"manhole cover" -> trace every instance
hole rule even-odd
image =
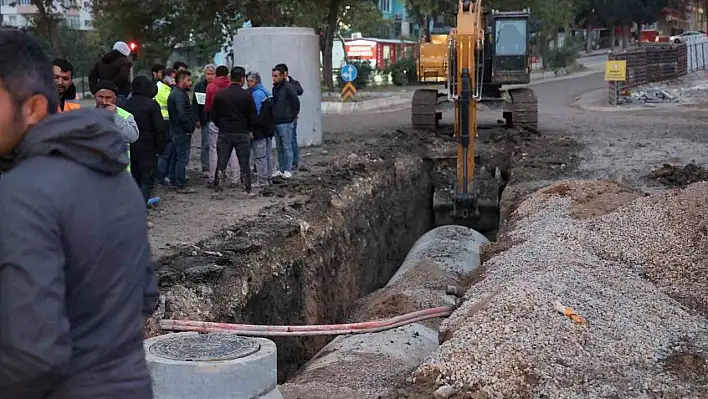
[[[162,339],[150,346],[149,351],[154,355],[169,359],[181,361],[214,361],[231,360],[245,357],[257,352],[260,348],[258,341],[248,337],[238,336],[234,334],[222,333],[213,333],[209,334],[179,335]]]

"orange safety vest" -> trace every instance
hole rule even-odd
[[[80,104],[78,103],[65,102],[64,108],[64,112],[65,111],[77,110],[81,108]],[[61,108],[59,106],[58,108],[58,112],[62,112]]]

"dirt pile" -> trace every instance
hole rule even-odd
[[[705,355],[708,351],[708,325],[702,314],[708,294],[708,265],[700,258],[708,258],[707,229],[700,221],[708,217],[708,204],[703,200],[708,194],[708,184],[696,184],[683,191],[630,200],[619,186],[612,188],[609,182],[565,182],[535,193],[519,206],[514,215],[517,219],[514,229],[506,232],[504,239],[519,243],[486,262],[485,278],[467,292],[466,301],[441,327],[442,335],[450,338],[415,373],[416,387],[401,388],[398,397],[431,397],[434,391],[452,398],[604,397],[708,397],[708,382],[698,374],[705,366]],[[615,192],[620,207],[608,206],[606,214],[577,216],[578,207]],[[585,326],[558,311],[558,304],[571,308],[588,322]],[[684,307],[672,298],[677,298],[691,308]],[[688,363],[692,367],[676,367]]]
[[[652,171],[651,172],[648,177],[666,186],[683,188],[693,183],[708,180],[708,170],[693,163],[690,163],[683,167],[676,166],[669,164],[665,164],[661,167]]]

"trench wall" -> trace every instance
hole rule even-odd
[[[313,193],[311,199],[295,212],[291,209],[282,209],[282,217],[265,232],[256,220],[198,245],[202,249],[221,252],[222,256],[216,258],[201,254],[180,254],[164,261],[158,267],[158,276],[164,300],[156,317],[259,324],[321,324],[345,322],[358,299],[385,285],[394,274],[413,243],[433,226],[432,205],[432,165],[423,162],[419,156],[399,156],[395,160],[385,162],[362,176],[353,179],[347,186],[333,194],[327,194],[325,189]],[[306,338],[277,338],[279,378],[282,382],[331,340],[325,337]]]

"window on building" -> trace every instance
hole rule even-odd
[[[10,26],[17,26],[17,17],[15,16],[9,16],[8,22]]]
[[[92,28],[92,21],[90,20],[84,20],[84,27],[87,28]]]
[[[391,6],[392,0],[379,0],[379,7],[382,12],[391,12]]]
[[[67,16],[66,19],[66,25],[70,28],[77,29],[81,27],[81,24],[80,20],[78,16]]]
[[[21,6],[28,6],[32,5],[31,0],[17,0],[17,4]]]

